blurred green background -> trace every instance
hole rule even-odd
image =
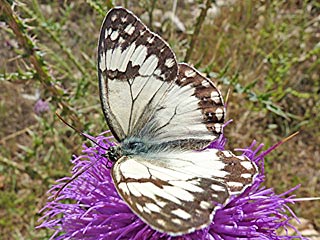
[[[75,132],[60,122],[54,114],[57,109],[69,123],[95,136],[108,128],[100,108],[96,64],[98,34],[105,14],[112,5],[125,6],[139,16],[143,22],[168,41],[179,61],[187,61],[209,76],[218,76],[217,84],[225,97],[230,88],[227,118],[235,120],[224,130],[228,140],[227,149],[244,148],[254,140],[265,145],[265,150],[290,134],[300,130],[299,134],[266,157],[266,186],[274,188],[277,193],[281,193],[301,183],[301,186],[295,193],[298,198],[320,196],[320,4],[318,0],[272,1],[192,1],[155,0],[149,1],[101,1],[97,0],[77,1],[42,1],[32,0],[14,1],[0,0],[0,195],[0,239],[47,239],[52,232],[42,229],[36,230],[39,211],[46,203],[48,189],[59,178],[70,175],[72,154],[79,154],[84,140]],[[311,227],[320,228],[320,201],[304,201],[291,206],[299,217],[308,219]],[[39,98],[49,103],[50,110],[40,113],[35,105]]]

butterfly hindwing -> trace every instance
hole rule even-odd
[[[239,192],[244,190],[247,184],[243,184],[243,179],[248,182],[252,181],[256,172],[255,165],[244,157],[238,157],[227,151],[222,151],[214,149],[208,149],[200,152],[190,151],[166,151],[144,155],[130,156],[123,156],[114,164],[112,174],[118,192],[136,214],[144,221],[155,229],[174,235],[191,232],[195,230],[203,228],[211,223],[215,209],[218,204],[224,204],[229,196],[229,192],[235,191]],[[238,171],[234,171],[234,166],[237,166]]]
[[[140,20],[127,10],[122,8],[114,8],[108,12],[101,29],[98,50],[98,70],[100,91],[100,95],[103,111],[108,122],[109,126],[116,138],[120,141],[127,137],[132,135],[141,129],[141,123],[149,119],[152,111],[176,77],[177,73],[177,65],[174,54],[166,43],[157,35],[151,32]]]

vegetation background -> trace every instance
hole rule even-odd
[[[226,129],[229,149],[246,147],[254,140],[265,145],[266,149],[292,133],[300,131],[299,135],[272,152],[266,159],[266,186],[274,188],[277,193],[281,193],[301,183],[301,188],[295,191],[297,197],[320,196],[320,4],[318,0],[230,1],[204,1],[198,0],[178,1],[166,0],[117,1],[113,2],[98,0],[65,1],[29,0],[16,1],[0,0],[0,202],[0,239],[48,239],[51,231],[36,228],[40,210],[45,204],[48,190],[54,181],[70,174],[72,154],[79,154],[84,140],[75,132],[60,122],[55,115],[56,109],[76,127],[95,136],[108,128],[100,108],[96,64],[97,41],[101,23],[108,9],[114,5],[125,6],[142,18],[147,25],[169,42],[179,61],[187,61],[211,77],[217,76],[216,81],[224,96],[231,89],[228,105],[228,119],[234,120]],[[320,201],[304,201],[291,206],[299,217],[306,218],[316,229],[320,229]]]

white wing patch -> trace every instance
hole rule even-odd
[[[146,58],[147,56],[147,47],[143,45],[141,45],[137,47],[134,52],[132,56],[131,57],[132,64],[133,68],[134,66],[138,66],[142,65],[142,64]]]
[[[117,112],[117,115],[114,116],[114,120],[118,122],[119,125],[126,135],[128,133],[129,127],[128,121],[126,119],[130,119],[130,112],[127,108],[123,107],[125,103],[126,104],[131,107],[132,103],[132,102],[128,101],[129,96],[125,93],[130,93],[130,88],[129,84],[123,84],[122,82],[118,81],[110,81],[108,84],[108,102],[110,102],[109,107],[111,112]]]
[[[216,138],[208,131],[205,124],[202,124],[203,118],[201,111],[198,104],[199,100],[194,96],[194,89],[190,87],[182,88],[176,85],[172,85],[169,92],[166,97],[157,107],[155,114],[146,125],[142,132],[149,132],[148,134],[144,134],[147,138],[149,133],[150,137],[149,141],[160,142],[165,142],[176,141],[182,139],[195,138],[201,140],[208,140],[210,142]],[[153,128],[153,130],[149,130],[149,128]]]
[[[127,26],[124,31],[128,34],[130,35],[134,32],[135,28],[132,24],[131,24],[127,25]]]
[[[170,211],[175,215],[176,215],[181,218],[183,219],[187,219],[186,220],[191,218],[191,215],[187,212],[181,209],[177,209]]]
[[[171,58],[167,59],[165,62],[165,66],[167,66],[169,68],[173,67],[175,64],[175,60]]]
[[[128,48],[124,50],[120,58],[121,59],[123,59],[121,65],[119,67],[119,71],[121,72],[125,72],[127,68],[132,55],[135,50],[136,45],[134,44],[136,43],[132,43]]]
[[[153,77],[144,77],[143,79],[144,85],[140,86],[140,88],[135,88],[134,84],[131,88],[132,90],[132,96],[133,98],[132,103],[131,118],[128,125],[133,126],[128,133],[130,135],[134,135],[132,134],[137,133],[133,131],[137,128],[140,132],[140,127],[137,125],[144,125],[146,120],[151,114],[154,108],[158,103],[166,91],[169,85],[169,83],[158,80]],[[131,101],[127,99],[127,103]],[[134,83],[138,81],[137,79]]]
[[[110,37],[111,40],[114,41],[118,38],[119,34],[119,32],[117,31],[113,31]]]

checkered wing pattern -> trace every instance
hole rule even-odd
[[[177,76],[178,68],[174,54],[169,47],[160,37],[153,33],[136,17],[130,12],[121,8],[113,8],[107,15],[104,21],[101,29],[98,50],[98,71],[100,87],[100,97],[104,114],[115,137],[120,141],[129,136],[132,136],[138,133],[144,123],[148,121],[153,112],[154,108],[163,97],[165,93]]]
[[[211,80],[206,78],[193,68],[185,64],[177,64],[174,54],[168,45],[157,35],[151,32],[140,20],[127,10],[120,8],[115,8],[109,12],[102,25],[98,49],[98,69],[100,88],[100,95],[103,111],[113,133],[119,141],[131,136],[144,137],[151,141],[173,142],[179,145],[193,144],[197,148],[201,148],[217,138],[221,134],[225,111],[222,98],[220,93]]]
[[[207,149],[199,152],[193,151],[166,151],[151,153],[147,155],[128,156],[124,156],[117,161],[113,167],[112,175],[119,193],[137,215],[144,221],[156,230],[167,233],[174,236],[189,233],[207,226],[211,223],[218,204],[223,205],[228,199],[231,194],[235,194],[244,190],[252,181],[253,176],[257,173],[256,166],[248,159],[244,157],[238,157],[227,151],[222,151],[215,149]]]
[[[224,104],[220,93],[212,81],[187,64],[177,62],[174,54],[166,42],[150,30],[131,12],[122,8],[114,8],[108,12],[101,29],[98,50],[98,70],[101,104],[106,119],[113,134],[119,142],[119,146],[111,152],[117,155],[111,172],[114,183],[119,194],[132,210],[145,222],[156,230],[175,236],[191,232],[206,227],[211,223],[217,206],[225,204],[230,195],[239,193],[252,183],[257,173],[257,166],[244,156],[235,156],[232,152],[213,149],[207,149],[200,151],[221,135],[225,116]]]

